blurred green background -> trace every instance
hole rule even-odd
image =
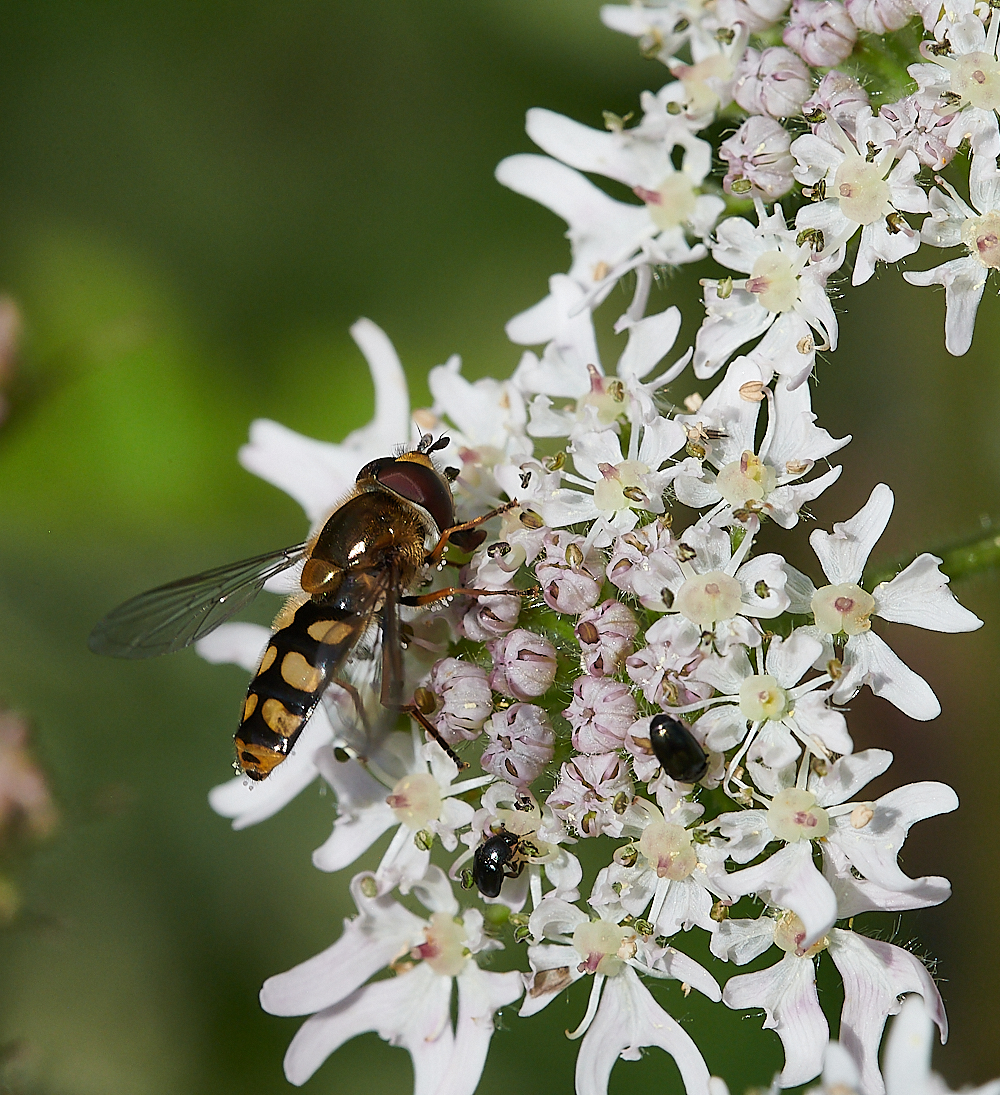
[[[0,699],[29,717],[63,817],[58,832],[18,868],[26,908],[0,936],[0,1076],[10,1092],[61,1095],[287,1092],[280,1059],[299,1022],[263,1015],[255,997],[262,981],[330,944],[349,910],[345,877],[316,872],[308,855],[329,833],[333,801],[311,788],[274,820],[238,834],[206,807],[207,789],[230,776],[231,735],[246,675],[206,665],[191,652],[145,665],[96,660],[84,647],[88,627],[112,605],[146,586],[300,539],[306,525],[295,503],[240,469],[234,457],[253,417],[269,416],[309,435],[335,441],[371,416],[367,369],[346,329],[362,313],[386,328],[407,367],[416,406],[427,402],[426,370],[460,351],[469,375],[507,375],[520,353],[504,339],[503,322],[543,295],[547,276],[569,264],[560,221],[494,183],[495,162],[530,145],[522,130],[524,109],[541,104],[600,126],[602,108],[625,114],[667,73],[599,23],[594,0],[281,0],[205,0],[156,4],[48,0],[0,7],[0,288],[19,302],[26,339],[0,440]],[[843,349],[820,368],[813,406],[832,433],[853,432],[842,481],[814,506],[821,525],[850,516],[881,478],[895,488],[899,508],[880,549],[882,562],[976,532],[984,515],[1000,516],[996,298],[986,295],[971,354],[953,360],[942,349],[943,298],[886,272],[840,299]],[[936,959],[954,1031],[934,1061],[954,1086],[1000,1074],[997,995],[1000,958],[989,934],[998,895],[998,583],[982,577],[961,584],[961,599],[988,622],[978,635],[949,637],[893,626],[890,642],[936,688],[945,712],[934,725],[915,724],[866,693],[852,705],[855,741],[892,747],[899,757],[882,789],[913,779],[943,778],[959,790],[963,811],[916,827],[904,852],[909,873],[946,873],[956,890],[949,904],[878,928]],[[575,1048],[561,1034],[583,1014],[584,986],[529,1023],[505,1013],[481,1091],[569,1092]],[[729,1013],[668,986],[655,989],[736,1092],[768,1082],[780,1059],[775,1035],[760,1032],[760,1016]],[[346,1046],[308,1085],[315,1092],[411,1091],[408,1057],[368,1036]],[[615,1068],[611,1090],[679,1091],[676,1073],[661,1054]],[[692,335],[700,319],[695,276],[680,275],[658,291],[653,307],[679,302]],[[804,526],[793,538],[792,560],[810,566]],[[602,312],[605,325],[626,299],[616,294]],[[824,998],[836,1016],[836,990],[824,982]]]

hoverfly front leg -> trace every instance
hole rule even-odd
[[[456,534],[473,529],[494,517],[509,511],[519,505],[518,500],[514,500],[495,508],[480,516],[469,521],[453,526],[442,531],[438,543],[426,558],[425,563],[435,563],[440,559],[451,538]]]

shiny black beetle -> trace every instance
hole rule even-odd
[[[474,884],[485,897],[494,898],[498,897],[505,877],[518,877],[524,868],[524,860],[520,858],[522,851],[522,839],[516,834],[502,828],[501,831],[487,838],[476,850],[473,861],[472,876]]]
[[[661,713],[653,718],[650,725],[650,740],[653,751],[663,769],[672,779],[685,783],[698,783],[708,771],[708,758],[689,728],[675,718]]]

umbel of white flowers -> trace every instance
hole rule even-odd
[[[809,536],[818,564],[808,576],[756,543],[763,523],[786,530],[842,473],[828,459],[847,444],[816,424],[809,381],[818,358],[838,345],[829,279],[849,263],[853,284],[929,245],[964,245],[967,254],[907,280],[946,287],[948,350],[966,352],[988,272],[1000,263],[997,12],[956,0],[794,0],[719,0],[710,6],[672,0],[604,8],[602,17],[670,69],[668,83],[643,97],[635,125],[608,114],[602,131],[541,109],[528,112],[528,133],[546,155],[516,155],[499,164],[499,181],[555,210],[567,223],[571,265],[550,279],[548,296],[508,322],[507,335],[524,350],[509,379],[466,381],[457,356],[430,372],[433,407],[411,411],[403,370],[388,337],[367,319],[351,329],[372,370],[376,416],[338,445],[311,440],[268,420],[254,423],[241,463],[301,502],[313,533],[352,488],[360,467],[428,434],[449,438],[440,465],[450,467],[459,521],[516,499],[461,568],[460,585],[496,594],[448,599],[431,612],[405,608],[407,695],[468,767],[419,734],[392,733],[374,764],[359,761],[356,698],[332,684],[289,757],[260,785],[234,779],[211,792],[211,805],[240,828],[268,819],[318,777],[336,793],[332,834],[312,855],[317,869],[341,872],[378,844],[381,853],[349,881],[357,912],[326,951],[265,982],[260,1001],[273,1014],[308,1016],[285,1055],[286,1076],[300,1085],[347,1039],[369,1030],[413,1055],[416,1094],[471,1095],[478,1083],[500,1007],[528,1018],[566,990],[580,1006],[577,1095],[605,1095],[612,1066],[656,1045],[673,1058],[689,1095],[724,1092],[698,1046],[698,1028],[678,1025],[648,986],[670,978],[727,1008],[761,1010],[785,1051],[778,1088],[823,1078],[820,1090],[875,1095],[942,1089],[928,1069],[932,1026],[946,1038],[945,1010],[931,974],[909,950],[866,935],[859,914],[927,908],[948,899],[947,879],[905,875],[897,859],[911,825],[957,808],[955,791],[939,782],[915,782],[873,798],[865,789],[893,760],[884,748],[855,752],[843,705],[865,687],[915,720],[941,713],[933,689],[892,651],[897,624],[950,633],[975,630],[981,622],[954,599],[937,558],[924,553],[887,583],[865,585],[865,565],[893,513],[893,492],[880,483],[857,514]],[[921,17],[925,31],[911,95],[874,113],[863,85],[838,69],[860,35],[892,33]],[[657,269],[699,263],[710,255],[734,276],[703,279],[705,313],[692,347],[676,347],[682,319],[676,306],[646,314]],[[258,625],[226,624],[198,644],[202,656],[255,671],[270,634]],[[626,341],[613,367],[599,357],[592,313],[627,273],[635,293],[614,328]],[[511,877],[498,878],[495,898],[467,885],[478,848],[508,833]],[[832,1043],[816,989],[817,963],[832,963],[844,985],[838,1043]],[[928,194],[921,168],[943,171],[969,148],[969,201],[941,177]],[[689,368],[715,388],[674,407],[669,389]],[[666,725],[703,764],[676,766],[663,740]],[[709,934],[710,966],[686,954],[690,931]],[[590,839],[601,867],[586,879],[573,847]],[[741,124],[717,149],[709,139],[722,110]],[[583,173],[626,184],[636,201],[613,199]],[[730,973],[775,947],[775,962],[754,973]],[[899,1011],[882,1063],[877,1054],[887,1019]],[[729,165],[720,187],[710,174],[714,153]],[[268,588],[295,591],[294,569]],[[502,948],[508,973],[490,968]],[[503,593],[534,587],[534,599]]]

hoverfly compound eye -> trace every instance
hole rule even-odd
[[[366,479],[378,478],[379,471],[386,466],[395,463],[394,457],[383,457],[369,462],[361,469],[357,475],[356,480],[359,483]]]
[[[433,467],[409,460],[390,460],[375,471],[374,478],[381,484],[406,499],[424,508],[430,515],[441,530],[451,527],[454,523],[454,505],[446,481]]]

